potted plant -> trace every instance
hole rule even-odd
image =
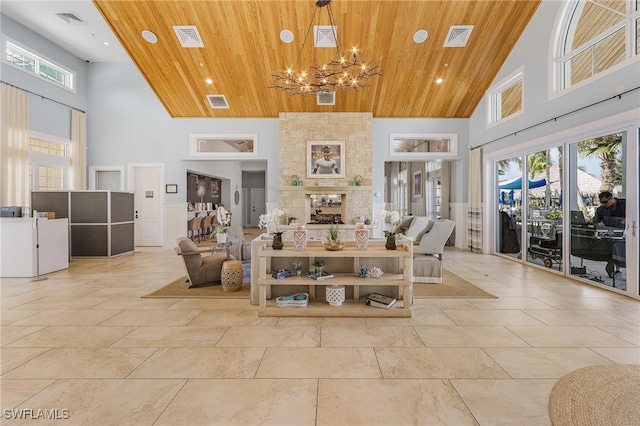
[[[397,247],[395,237],[395,232],[388,231],[384,231],[384,234],[387,239],[386,243],[385,244],[385,248],[389,250],[395,250]]]
[[[226,243],[228,234],[227,233],[227,228],[219,224],[216,224],[214,228],[213,233],[216,237],[217,242],[220,243]]]
[[[356,175],[353,180],[355,186],[360,186],[362,185],[362,181],[363,179],[361,175]]]
[[[303,265],[302,261],[296,259],[296,260],[293,261],[293,266],[296,272],[297,276],[299,276],[301,275],[302,265]]]
[[[292,174],[291,180],[292,186],[301,186],[300,183],[300,178],[298,175],[294,174],[293,176]]]
[[[334,225],[330,225],[327,232],[326,236],[323,242],[325,249],[335,251],[343,249],[345,245],[345,241],[342,239],[340,226]]]
[[[313,263],[313,265],[315,269],[316,276],[321,276],[323,272],[323,269],[325,265],[325,260],[323,259],[315,259]]]

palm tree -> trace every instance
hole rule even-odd
[[[608,191],[612,192],[616,182],[621,182],[621,175],[616,177],[616,167],[618,160],[617,158],[622,146],[622,134],[612,134],[609,135],[583,141],[578,143],[577,148],[580,155],[586,158],[596,157],[601,160],[601,175],[602,181],[600,191]]]

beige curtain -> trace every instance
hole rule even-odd
[[[441,219],[450,219],[450,194],[451,188],[450,165],[450,161],[444,160],[441,163]]]
[[[482,188],[482,148],[477,148],[470,151],[469,170],[468,216],[467,221],[468,247],[471,252],[482,253],[483,239],[482,227],[483,223]]]
[[[28,93],[12,86],[2,83],[0,87],[0,127],[1,131],[0,164],[0,205],[21,206],[26,209],[30,208],[29,185],[29,132],[28,109]]]
[[[72,110],[71,129],[71,156],[70,156],[72,176],[71,185],[73,190],[83,190],[87,188],[86,179],[86,113],[76,110]]]

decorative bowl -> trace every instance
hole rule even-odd
[[[326,250],[333,251],[337,251],[341,250],[346,246],[346,242],[342,240],[336,241],[328,241],[328,240],[323,242],[323,245]]]

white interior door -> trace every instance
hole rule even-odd
[[[162,234],[162,200],[163,196],[162,189],[162,182],[164,181],[162,167],[135,167],[135,187],[134,194],[135,222],[135,231],[134,246],[162,246],[163,237]]]

